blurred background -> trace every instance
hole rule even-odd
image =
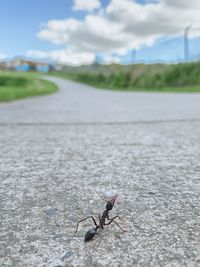
[[[0,20],[1,29],[0,34],[0,70],[7,70],[27,72],[36,72],[49,73],[91,84],[96,86],[117,89],[140,90],[144,89],[153,90],[170,90],[181,91],[200,91],[196,87],[200,82],[199,74],[200,70],[200,21],[199,16],[200,2],[195,0],[188,1],[184,0],[92,0],[46,0],[40,1],[8,0],[0,2],[0,9],[1,13]]]

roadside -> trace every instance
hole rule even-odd
[[[40,96],[53,93],[57,91],[58,89],[56,85],[51,82],[47,81],[48,80],[41,79],[41,76],[35,73],[10,72],[2,72],[1,70],[0,75],[0,102],[6,102],[15,100],[25,98],[36,96]]]
[[[147,65],[143,64],[123,65],[114,64],[108,65],[94,64],[91,66],[69,67],[65,67],[60,71],[49,72],[49,74],[67,79],[69,79],[94,86],[99,88],[125,92],[127,91],[138,92],[173,92],[178,93],[185,92],[191,92],[196,93],[200,92],[200,62],[194,62],[192,63],[166,64],[151,64]]]

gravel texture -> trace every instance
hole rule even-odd
[[[47,267],[93,266],[98,267],[109,266],[200,266],[200,124],[197,104],[190,101],[195,95],[188,95],[188,108],[184,112],[185,116],[181,113],[182,101],[173,106],[176,111],[173,118],[165,113],[165,101],[158,103],[163,112],[156,117],[156,107],[152,103],[152,118],[139,114],[141,110],[145,110],[146,94],[136,94],[138,98],[144,97],[144,105],[134,109],[139,113],[131,118],[131,107],[128,121],[134,121],[138,123],[126,123],[116,116],[104,117],[104,108],[89,117],[89,106],[87,116],[84,109],[73,110],[70,98],[66,100],[67,105],[64,109],[59,101],[52,106],[52,112],[56,111],[56,116],[61,112],[60,121],[51,115],[50,103],[64,93],[60,93],[50,96],[0,105],[0,198],[0,267]],[[106,204],[96,195],[95,190],[104,196],[119,195],[111,215],[119,213],[123,220],[120,224],[128,231],[124,233],[115,225],[110,225],[91,242],[85,244],[83,240],[85,232],[94,226],[90,219],[82,224],[76,236],[72,238],[78,220],[90,215],[96,216],[104,210]],[[83,85],[82,89],[92,99],[94,94],[114,95],[116,93],[89,89]],[[168,94],[165,98],[186,99],[186,95]],[[70,112],[65,114],[69,102]],[[82,85],[78,85],[78,96]],[[62,84],[66,83],[66,88],[69,83],[59,80]],[[48,115],[45,121],[45,108]],[[34,103],[37,108],[34,113]],[[20,105],[24,106],[20,112]],[[39,102],[44,104],[39,106]]]

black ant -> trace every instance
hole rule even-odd
[[[104,226],[110,225],[112,222],[116,224],[123,232],[127,232],[114,220],[117,218],[118,218],[121,220],[118,214],[112,218],[109,218],[109,211],[111,211],[113,207],[118,196],[119,195],[115,195],[110,198],[110,200],[106,200],[101,197],[98,192],[96,192],[102,200],[106,201],[106,209],[102,214],[98,214],[98,224],[96,221],[94,217],[93,216],[89,216],[79,221],[77,224],[75,232],[73,236],[75,236],[77,232],[79,224],[84,221],[90,218],[92,219],[95,226],[95,227],[87,231],[84,238],[85,242],[89,241],[94,238],[95,235],[98,234],[98,230],[100,229],[104,230]],[[106,223],[106,218],[109,222]]]

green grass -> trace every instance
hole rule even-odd
[[[122,91],[131,91],[176,92],[200,92],[200,62],[195,62],[193,63],[171,64],[172,65],[156,64],[148,65],[140,64],[124,66],[122,65],[108,65],[110,66],[95,65],[94,68],[85,66],[85,70],[83,66],[75,69],[67,69],[60,72],[54,72],[51,74],[61,77],[88,84],[99,88],[115,90]]]
[[[34,73],[8,72],[1,72],[0,70],[0,102],[6,102],[29,97],[38,96],[44,95],[56,92],[58,90],[56,86],[52,83],[48,81],[41,79],[39,75]]]

